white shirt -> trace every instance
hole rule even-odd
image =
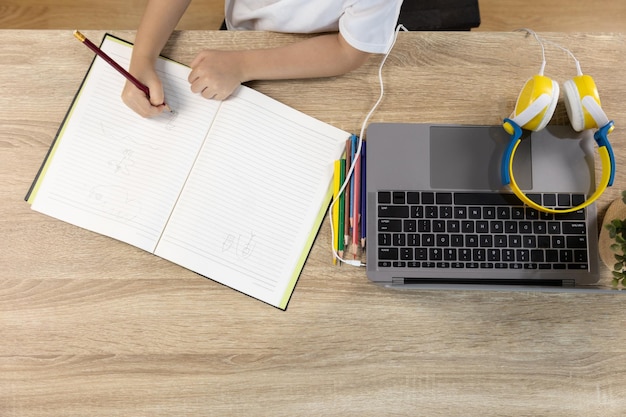
[[[229,30],[257,30],[290,33],[304,33],[339,32],[350,45],[359,50],[372,53],[385,53],[391,44],[401,5],[403,0],[225,0],[225,17],[226,25]]]

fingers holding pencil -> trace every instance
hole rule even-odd
[[[121,66],[81,33],[75,29],[73,36],[81,42],[126,78],[127,81],[122,93],[122,99],[125,104],[143,117],[149,117],[157,115],[161,113],[165,110],[172,111],[165,102],[162,84],[153,67],[151,62],[133,62],[134,71],[144,82],[139,81],[136,77]]]
[[[147,80],[146,84],[150,90],[149,98],[143,91],[138,88],[131,82],[127,80],[122,93],[122,100],[127,106],[143,117],[152,117],[157,115],[166,110],[170,110],[168,106],[164,103],[164,95],[161,81],[153,70],[154,74],[145,76],[138,76],[143,80]]]

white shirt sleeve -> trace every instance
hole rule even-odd
[[[225,0],[225,21],[229,30],[257,30],[296,33],[318,33],[338,30],[350,45],[357,49],[372,53],[385,53],[391,44],[403,0]]]
[[[339,31],[346,41],[353,47],[362,51],[373,53],[385,53],[391,45],[402,3],[402,0],[355,0],[353,4],[347,7],[339,20]]]

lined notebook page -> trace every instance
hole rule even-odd
[[[164,84],[166,99],[175,113],[165,113],[155,119],[143,119],[127,108],[119,98],[126,79],[98,57],[95,61],[53,149],[31,199],[33,209],[81,227],[112,237],[152,252],[159,238],[219,106],[219,102],[209,101],[191,93],[187,79],[189,69],[180,64],[161,59],[157,67]],[[124,68],[128,67],[132,47],[108,36],[101,47]]]
[[[155,253],[226,285],[276,306],[284,308],[327,207],[334,160],[340,159],[348,134],[310,117],[246,87],[240,87],[235,96],[224,101]]]

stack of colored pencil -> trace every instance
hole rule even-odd
[[[361,257],[365,249],[366,241],[366,171],[365,167],[366,161],[366,142],[361,140],[361,150],[358,154],[359,138],[355,135],[346,141],[345,158],[335,161],[334,174],[333,201],[337,201],[332,208],[332,217],[334,233],[334,249],[341,259],[357,259]],[[355,164],[344,191],[340,193],[342,186],[346,180],[346,176],[350,174],[351,164]],[[337,257],[333,257],[333,263],[337,265]]]

